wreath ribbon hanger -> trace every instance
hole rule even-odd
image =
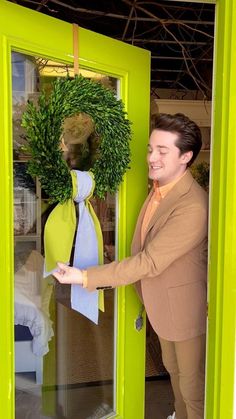
[[[76,228],[76,212],[74,202],[78,206],[79,212],[79,221],[76,235],[73,266],[83,269],[103,263],[103,239],[99,221],[89,200],[93,193],[95,183],[94,182],[93,173],[74,170],[71,173],[73,189],[73,197],[62,204],[58,204],[54,209],[49,216],[45,226],[44,240],[45,250],[45,269],[44,278],[52,273],[57,269],[55,264],[59,261],[69,264]],[[103,290],[91,292],[79,285],[71,285],[71,307],[85,316],[97,324],[98,322],[98,308],[104,312],[104,299]]]
[[[79,73],[79,41],[78,43],[79,37],[79,27],[77,24],[73,23],[72,27],[73,31],[73,46],[74,64],[74,75],[78,75]]]

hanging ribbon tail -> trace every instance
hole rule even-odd
[[[88,200],[86,204],[88,207],[89,212],[93,220],[95,230],[97,239],[98,251],[98,264],[100,265],[104,263],[103,239],[103,237],[100,223],[94,210],[89,200]],[[105,312],[104,297],[104,292],[103,290],[99,290],[98,294],[98,298],[99,302],[98,303],[100,311]]]
[[[67,201],[63,204],[58,204],[53,210],[50,214],[45,225],[44,236],[45,261],[44,270],[44,277],[46,277],[53,273],[57,268],[57,262],[60,261],[69,264],[72,246],[76,228],[76,215],[74,203],[72,199]]]
[[[75,284],[71,285],[71,307],[75,310],[82,314],[90,320],[96,324],[98,324],[98,291],[88,292],[86,289],[79,285],[73,285]]]
[[[85,269],[90,266],[95,266],[102,262],[103,246],[101,229],[95,213],[89,201],[94,189],[94,182],[93,175],[89,172],[73,171],[77,179],[77,194],[74,198],[74,201],[78,203],[79,211],[79,222],[76,236],[73,265],[81,269]],[[71,289],[71,307],[79,312],[97,324],[98,322],[98,308],[104,310],[104,303],[103,294],[99,294],[99,291],[90,292],[81,286],[72,284]]]

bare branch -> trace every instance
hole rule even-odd
[[[39,5],[36,9],[38,11],[40,11],[43,6],[47,6],[46,5],[48,2],[48,0],[42,0]]]
[[[160,19],[160,18],[139,5],[137,2],[136,8],[144,13],[149,16],[153,18],[162,25],[166,32],[172,37],[176,44],[180,47],[187,71],[191,78],[192,78],[196,85],[205,98],[205,91],[211,91],[211,90],[204,81],[198,71],[191,57],[188,52],[184,46],[190,43],[197,44],[194,42],[180,41],[172,31],[167,27],[170,23],[180,25],[191,30],[205,35],[210,38],[212,38],[212,36],[206,33],[193,28],[187,25],[182,23],[182,21],[169,19]],[[122,0],[125,4],[130,4],[130,0]],[[197,77],[192,73],[192,67],[197,75]],[[190,67],[187,58],[192,62]],[[198,45],[202,43],[198,43]],[[204,92],[203,87],[205,90]],[[153,42],[153,40],[150,41]]]
[[[129,16],[126,22],[126,25],[122,36],[122,40],[124,40],[126,33],[127,32],[130,21],[135,10],[135,4],[137,0],[134,0],[133,3],[132,7],[131,7]]]
[[[162,19],[156,16],[152,13],[137,4],[136,7],[136,8],[140,10],[157,21],[164,25],[171,24],[178,24],[187,27],[187,28],[192,30],[195,32],[201,33],[202,34],[213,39],[215,37],[213,37],[209,34],[197,29],[195,29],[188,25],[182,22],[184,21],[176,19],[175,20],[171,19]],[[122,0],[122,2],[131,5],[130,1],[128,0]],[[194,21],[193,23],[195,24],[196,22]]]

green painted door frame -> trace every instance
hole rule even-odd
[[[236,2],[232,0],[202,1],[202,3],[216,3],[215,63],[214,68],[212,148],[210,201],[209,244],[209,311],[206,398],[206,419],[233,419],[234,399],[235,335],[236,303],[236,230],[234,226],[234,217],[236,213],[236,129],[235,121],[236,105]],[[0,0],[0,116],[1,142],[0,165],[1,169],[0,186],[1,193],[0,208],[0,275],[2,279],[0,313],[0,363],[1,367],[0,384],[0,419],[14,419],[13,324],[13,277],[12,166],[10,52],[11,48],[57,59],[61,61],[71,62],[72,51],[71,30],[70,25],[4,1]],[[145,181],[146,173],[143,163],[148,129],[147,106],[149,95],[148,53],[102,36],[81,29],[80,34],[80,64],[87,68],[96,69],[117,77],[121,80],[121,96],[125,103],[133,124],[134,140],[132,146],[132,168],[127,174],[120,193],[120,223],[119,232],[125,240],[119,250],[119,258],[127,254],[138,209],[146,192]],[[144,373],[144,330],[139,334],[134,329],[133,322],[139,307],[131,287],[119,291],[118,352],[118,392],[117,396],[119,416],[125,419],[138,419],[143,417]],[[133,354],[140,346],[140,352],[134,359]],[[53,36],[57,33],[56,44]],[[102,44],[103,48],[95,47]]]
[[[236,80],[236,4],[235,0],[217,0],[216,5],[216,24],[213,97],[213,119],[211,175],[210,202],[209,251],[209,303],[208,314],[209,318],[208,335],[206,414],[206,419],[233,419],[234,403],[234,385],[235,354],[236,284],[236,230],[235,226],[236,204]]]
[[[67,63],[73,63],[72,25],[8,2],[0,0],[0,114],[1,142],[0,165],[1,169],[0,188],[2,197],[0,201],[0,275],[2,279],[0,313],[0,363],[1,367],[0,380],[0,419],[13,419],[15,415],[14,406],[14,384],[13,291],[13,206],[12,123],[11,76],[11,50],[52,59]],[[147,171],[145,163],[146,146],[149,133],[150,71],[150,56],[149,52],[80,28],[79,33],[79,59],[81,68],[89,69],[115,77],[120,80],[120,96],[124,102],[132,125],[133,137],[131,147],[132,158],[131,167],[124,179],[119,193],[118,216],[119,220],[118,233],[118,257],[122,258],[129,254],[130,244],[137,214],[147,192]],[[119,288],[117,300],[117,363],[116,404],[117,418],[136,419],[144,417],[145,362],[145,326],[140,332],[136,331],[134,324],[140,310],[140,304],[133,287]]]

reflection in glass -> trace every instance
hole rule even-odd
[[[49,203],[48,197],[40,187],[38,180],[30,177],[27,172],[27,162],[30,157],[27,153],[25,133],[21,125],[21,118],[26,106],[28,99],[35,101],[43,88],[49,94],[55,77],[63,77],[72,72],[70,66],[13,52],[12,56],[13,90],[13,122],[14,206],[15,260],[15,357],[16,379],[16,419],[32,418],[37,419],[55,418],[78,419],[92,419],[105,417],[115,410],[115,386],[114,367],[115,363],[114,334],[114,290],[105,291],[105,312],[99,314],[99,326],[95,325],[83,316],[71,309],[70,300],[70,286],[61,286],[51,277],[43,279],[44,256],[43,241],[43,233],[45,222],[53,207]],[[79,114],[64,121],[63,134],[65,147],[64,156],[70,168],[76,168],[80,170],[88,170],[95,162],[99,138],[94,131],[93,122],[87,114]],[[104,239],[104,260],[106,264],[115,259],[115,219],[116,215],[115,198],[108,195],[103,201],[93,197],[92,204],[100,220]],[[115,91],[117,83],[115,79],[88,71],[86,77],[94,78]]]
[[[14,165],[14,234],[19,235],[36,234],[36,208],[37,204],[36,199],[36,184],[32,179],[27,172],[26,164],[22,163],[15,162]]]

